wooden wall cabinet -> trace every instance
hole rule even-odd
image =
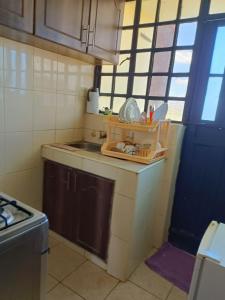
[[[115,64],[119,63],[118,62],[118,52],[120,47],[121,31],[122,26],[124,5],[124,1],[118,0],[107,0],[109,1],[101,0],[94,0],[91,5],[90,16],[88,47],[87,52],[91,54],[104,60],[109,61]]]
[[[48,216],[51,229],[61,235],[73,242],[74,242],[103,259],[107,260],[107,254],[111,213],[114,185],[113,181],[82,171],[78,170],[50,161],[45,161],[44,174],[44,200],[43,205],[44,211]]]
[[[89,16],[90,0],[63,0],[36,0],[36,7],[35,11],[36,15],[35,30],[35,35],[52,41],[80,51],[86,52],[86,48],[88,36],[88,28]]]
[[[90,54],[100,59],[114,63],[118,63],[118,51],[120,44],[120,40],[121,24],[123,16],[124,0],[91,0],[63,0],[36,0],[36,11],[35,34],[38,36],[77,50]]]
[[[1,25],[5,25],[11,28],[12,28],[29,33],[33,33],[34,4],[34,0],[0,0],[0,23]]]

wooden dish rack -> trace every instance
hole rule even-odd
[[[102,154],[113,157],[132,161],[145,164],[149,164],[162,159],[166,157],[168,149],[168,136],[170,124],[169,120],[158,121],[151,124],[129,123],[120,122],[118,117],[113,116],[109,116],[106,121],[107,131],[107,137],[106,141],[102,146],[101,150]],[[136,145],[139,136],[140,141],[140,134],[147,142],[143,148],[139,148],[135,154],[129,154],[119,151],[116,147],[117,143],[126,141],[128,136],[132,135],[133,139],[132,143]],[[142,144],[139,140],[137,144]],[[148,144],[151,147],[147,147]]]

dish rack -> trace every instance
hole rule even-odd
[[[168,136],[170,124],[169,120],[158,121],[150,124],[132,123],[124,123],[119,121],[118,117],[113,116],[109,116],[106,121],[107,131],[107,137],[106,141],[102,146],[101,150],[102,154],[109,156],[132,161],[145,164],[150,164],[154,162],[162,159],[166,157],[168,150]],[[124,142],[126,143],[128,139],[133,141],[129,141],[131,144],[139,146],[134,154],[128,154],[120,151],[117,147],[118,143]]]

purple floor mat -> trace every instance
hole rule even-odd
[[[170,281],[176,286],[188,293],[191,281],[195,260],[194,256],[191,255],[173,246],[169,243],[165,243],[155,254],[146,260],[146,264],[153,270],[163,277]]]

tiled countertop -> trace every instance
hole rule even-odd
[[[98,162],[118,168],[131,172],[138,173],[140,173],[144,171],[153,165],[159,163],[159,161],[148,165],[137,163],[120,159],[112,158],[108,156],[106,156],[100,153],[92,152],[84,150],[77,149],[71,150],[73,151],[62,148],[61,148],[55,144],[51,144],[47,145],[43,145],[42,148],[42,156],[46,158],[48,158],[54,160],[54,156],[55,152],[64,154],[65,156],[69,156],[68,159],[73,157],[77,157],[94,161]]]

